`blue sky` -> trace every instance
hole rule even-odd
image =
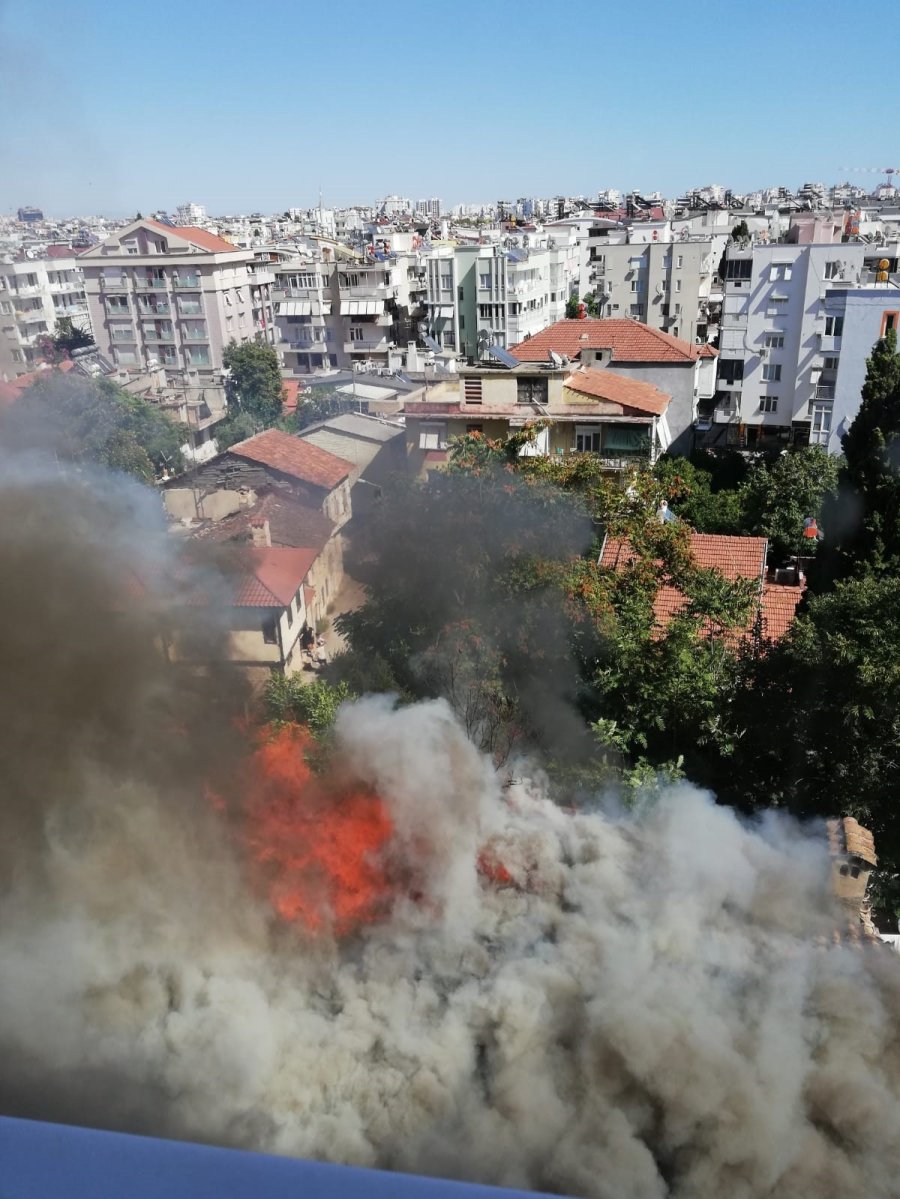
[[[370,203],[380,195],[440,196],[446,205],[528,195],[591,194],[605,186],[674,192],[715,181],[744,191],[758,185],[838,180],[842,166],[895,166],[890,71],[899,43],[884,14],[866,19],[844,0],[761,0],[753,6],[728,0],[678,3],[656,0],[627,4],[452,0],[445,5],[304,0],[254,5],[236,0],[117,0],[0,0],[0,213],[31,202],[56,215],[85,212],[132,215],[196,199],[215,213],[311,206],[322,186],[327,204]]]

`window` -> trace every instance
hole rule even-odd
[[[681,292],[682,288],[682,279],[675,279],[675,293]]]
[[[628,264],[630,271],[640,270],[643,264],[643,260],[642,257],[631,257]]]
[[[465,377],[463,382],[464,402],[472,404],[480,404],[482,401],[482,382],[481,378],[475,377]]]
[[[744,371],[744,363],[742,359],[720,359],[719,364],[719,377],[720,381],[730,384],[743,379]]]
[[[832,356],[826,356],[823,358],[822,369],[823,372],[836,372],[839,365],[839,358],[836,354]]]
[[[788,298],[781,296],[769,296],[768,304],[766,315],[772,317],[776,317],[783,316],[787,310]]]
[[[111,314],[120,313],[129,311],[129,300],[127,296],[110,295],[106,297],[106,305],[107,311]]]
[[[760,397],[760,411],[766,413],[773,413],[777,412],[778,404],[778,396],[767,396]]]
[[[479,288],[484,289],[490,289],[491,285],[491,273],[479,273]]]
[[[769,281],[773,282],[790,280],[792,273],[792,264],[788,263],[773,263],[770,268]]]
[[[274,617],[266,617],[262,623],[262,633],[263,639],[266,644],[278,644],[276,621]]]
[[[826,444],[831,427],[832,409],[832,404],[828,402],[813,402],[810,406],[811,427],[810,438],[811,444]]]
[[[492,306],[489,304],[481,304],[478,308],[479,319],[490,321],[492,313]]]
[[[10,314],[12,310],[10,301],[2,301],[0,304],[0,311],[4,314]]]
[[[842,278],[842,268],[839,260],[826,261],[824,268],[824,280],[834,280]]]
[[[364,337],[364,329],[361,327],[351,327],[349,333],[349,338],[350,342],[361,342]]]
[[[479,423],[466,423],[466,435],[477,434],[481,434],[483,431],[483,425]]]
[[[781,371],[782,369],[781,364],[768,363],[763,365],[762,377],[765,382],[779,382],[781,379]]]
[[[639,304],[630,305],[629,313],[631,317],[640,320],[643,318],[643,305]]]
[[[683,256],[679,254],[676,258],[676,269],[681,269],[683,266]]]
[[[883,315],[881,330],[881,336],[884,337],[890,331],[897,331],[900,326],[900,312],[894,311],[885,311]]]
[[[419,440],[419,448],[426,450],[435,450],[447,448],[446,424],[424,424],[420,427]]]
[[[601,432],[599,426],[576,426],[576,452],[582,453],[599,452],[601,448]]]
[[[825,322],[825,335],[828,336],[838,337],[842,336],[844,320],[843,316],[827,316]]]
[[[541,404],[546,405],[548,398],[548,383],[546,378],[534,377],[526,377],[517,379],[517,402],[521,404]]]
[[[238,287],[235,290],[237,299],[239,303],[244,303],[244,297],[242,288]]]
[[[137,351],[133,348],[126,348],[116,347],[114,350],[114,356],[118,365],[136,365],[138,361]]]
[[[453,278],[451,273],[442,273],[440,277],[440,285],[442,291],[452,291],[453,285]]]
[[[741,259],[728,259],[726,262],[726,273],[725,277],[727,281],[735,282],[751,280],[752,274],[752,260],[748,258]]]
[[[766,349],[782,349],[784,346],[784,338],[783,334],[777,333],[766,333],[764,342]]]

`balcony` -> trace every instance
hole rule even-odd
[[[182,327],[182,337],[185,342],[196,342],[205,343],[209,341],[208,333],[205,327],[199,330],[194,330],[188,327]]]
[[[54,305],[54,315],[58,317],[80,317],[88,315],[88,309],[85,302],[65,305]]]
[[[195,301],[187,301],[180,299],[178,305],[178,315],[183,318],[186,317],[203,316],[204,312],[203,305],[199,300]]]
[[[151,303],[146,297],[138,302],[138,311],[141,316],[151,316],[170,315],[171,309],[168,300],[163,299],[159,299]]]
[[[841,336],[829,335],[821,331],[818,332],[819,350],[823,353],[838,353],[841,348]]]
[[[387,312],[380,314],[375,318],[374,324],[378,327],[390,327],[393,322],[393,317]]]
[[[111,278],[101,276],[99,280],[101,292],[123,292],[128,290],[128,281],[126,277]]]
[[[356,299],[382,299],[393,294],[393,288],[386,284],[361,284],[357,286],[347,287],[341,286],[340,291],[341,301]]]
[[[188,367],[207,367],[211,365],[211,360],[208,351],[203,352],[197,347],[192,347],[186,354],[186,362]]]
[[[832,383],[820,383],[814,387],[814,398],[817,400],[834,400],[835,396],[835,385]]]
[[[386,353],[390,345],[386,337],[381,339],[369,339],[349,341],[344,343],[344,352],[350,354]]]
[[[198,275],[189,275],[185,276],[175,276],[172,280],[172,286],[179,290],[191,289],[198,290],[201,285],[201,277]]]
[[[151,330],[143,329],[142,332],[145,342],[150,343],[173,343],[175,339],[174,336],[174,331],[158,330]]]
[[[129,327],[118,327],[111,329],[109,334],[111,342],[116,343],[135,343],[136,337],[133,328]]]
[[[151,279],[144,277],[135,277],[135,286],[136,290],[145,291],[160,291],[165,292],[167,289],[167,283],[165,277],[155,277]]]

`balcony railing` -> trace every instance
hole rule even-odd
[[[184,341],[189,342],[199,342],[203,343],[208,342],[209,339],[207,331],[204,327],[202,330],[193,330],[187,327],[183,327],[182,334]]]
[[[139,314],[146,317],[169,315],[171,311],[168,301],[158,300],[155,304],[151,305],[140,303],[138,307]]]
[[[101,290],[105,292],[119,292],[126,291],[128,287],[128,282],[127,278],[123,277],[112,278],[101,276],[99,281]]]
[[[175,276],[172,281],[172,285],[177,289],[199,289],[201,280],[200,275],[192,275],[188,276]]]
[[[167,289],[167,283],[165,278],[161,276],[150,279],[143,277],[135,277],[135,289],[143,291],[160,291],[165,292]]]
[[[815,400],[833,400],[835,397],[835,386],[832,382],[831,384],[819,384],[815,386],[814,391]]]
[[[121,327],[110,330],[110,341],[117,343],[132,343],[136,341],[136,337],[133,328],[129,327]]]
[[[344,343],[344,353],[358,353],[387,352],[389,345],[387,339],[382,339],[376,340],[370,339],[349,341]]]
[[[143,329],[143,333],[144,341],[152,343],[158,342],[165,343],[170,343],[174,342],[174,331],[151,330]]]

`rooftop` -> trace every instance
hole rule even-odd
[[[225,453],[256,462],[290,478],[328,490],[335,488],[350,475],[353,468],[351,463],[300,438],[274,429],[269,429],[250,438],[231,446]]]
[[[290,604],[318,556],[316,549],[308,548],[260,547],[247,550],[246,568],[239,571],[232,579],[232,592],[228,602],[234,607],[257,607],[261,608],[284,607]]]
[[[522,362],[550,362],[550,350],[573,359],[578,357],[583,350],[612,350],[612,361],[629,362],[689,363],[716,353],[709,347],[698,346],[630,319],[586,319],[562,319],[512,348],[511,354]]]
[[[646,413],[662,415],[668,407],[671,398],[651,384],[623,377],[609,370],[595,369],[586,369],[575,372],[565,379],[564,384],[566,388],[579,394],[611,402]]]
[[[283,490],[274,489],[261,495],[253,506],[239,511],[218,521],[206,521],[193,532],[195,539],[221,542],[250,540],[252,524],[268,520],[271,541],[274,547],[315,549],[320,552],[334,533],[335,524],[319,510],[301,503]]]
[[[148,218],[146,224],[171,236],[178,237],[189,242],[199,248],[214,253],[233,252],[241,248],[227,240],[198,227],[186,226],[171,226]]]

